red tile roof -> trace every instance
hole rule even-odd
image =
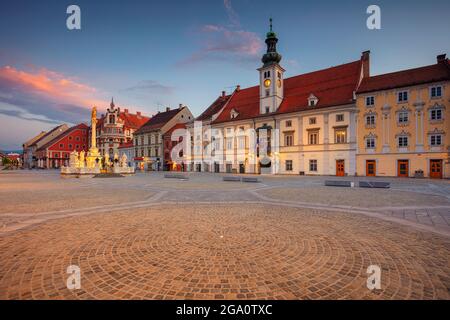
[[[289,78],[284,79],[284,98],[276,114],[293,112],[305,110],[313,108],[315,109],[348,104],[353,102],[353,93],[357,88],[361,75],[362,61],[358,60],[353,62]],[[234,94],[223,111],[213,123],[218,123],[230,121],[236,121],[264,116],[260,114],[259,107],[260,100],[259,93],[259,86],[238,90]],[[313,93],[319,100],[317,105],[313,107],[308,107],[308,97]],[[234,109],[238,114],[237,118],[231,119],[230,113]]]
[[[130,148],[134,146],[133,141],[128,141],[130,142],[127,142],[120,144],[118,148],[120,149],[125,148]]]
[[[450,67],[449,60],[445,59],[444,61],[432,65],[411,69],[390,73],[370,77],[363,80],[357,92],[358,93],[362,93],[397,88],[441,81],[450,80]]]
[[[168,136],[170,137],[174,130],[175,131],[177,129],[184,129],[186,128],[186,124],[184,123],[177,123],[164,134],[165,137]]]
[[[41,151],[46,149],[50,147],[60,140],[68,135],[74,131],[78,129],[86,129],[86,131],[89,127],[86,124],[82,123],[77,125],[76,125],[63,132],[59,135],[39,148],[37,151]]]
[[[119,117],[123,122],[125,127],[130,128],[136,130],[143,126],[149,119],[150,121],[150,117],[143,116],[139,114],[134,114],[127,112],[120,111]],[[107,115],[103,115],[103,117],[99,118],[97,122],[97,127],[98,127],[102,126],[104,121]]]
[[[140,129],[135,132],[135,134],[146,133],[151,131],[158,130],[163,127],[163,126],[180,112],[184,108],[179,108],[175,109],[163,112],[160,112],[155,115],[143,125]]]
[[[194,120],[199,121],[201,121],[210,120],[213,115],[220,111],[229,100],[231,96],[232,95],[221,95],[198,117]]]

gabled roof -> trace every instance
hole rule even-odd
[[[127,148],[132,148],[134,145],[132,139],[131,141],[120,144],[118,148],[120,149]]]
[[[42,151],[50,147],[56,143],[60,140],[67,136],[73,132],[78,129],[86,129],[86,131],[89,127],[86,124],[82,123],[75,126],[74,126],[63,132],[59,135],[36,150],[38,151]]]
[[[354,102],[353,94],[357,87],[361,76],[362,61],[358,60],[353,62],[288,78],[284,79],[284,98],[278,110],[271,114],[279,114],[321,108],[343,105]],[[261,116],[266,116],[267,114],[260,115],[260,106],[259,86],[254,86],[249,88],[237,90],[231,98],[224,110],[213,123],[217,123],[255,118]],[[319,99],[317,105],[313,107],[308,107],[308,98],[312,93]],[[238,114],[237,118],[231,119],[230,113],[234,109]]]
[[[172,133],[177,129],[184,129],[186,128],[186,124],[184,123],[178,123],[176,124],[165,133],[164,132],[164,136],[171,136]]]
[[[22,145],[25,147],[27,147],[34,143],[34,142],[42,137],[48,132],[45,131],[40,132],[38,135],[37,135],[27,141]]]
[[[126,127],[137,130],[138,129],[146,123],[150,118],[150,117],[143,116],[140,114],[134,114],[127,112],[122,111],[119,113],[119,117],[123,122],[125,127]],[[97,120],[97,127],[99,127],[103,124],[106,117],[106,115],[102,115],[104,116],[98,119]]]
[[[35,145],[58,130],[65,126],[66,126],[66,124],[62,124],[62,125],[57,126],[42,136],[38,139],[33,142],[30,146],[31,146]]]
[[[231,95],[221,95],[198,117],[194,120],[199,121],[201,121],[210,120],[214,114],[218,113],[230,99]]]
[[[168,122],[180,112],[185,108],[183,107],[184,108],[179,108],[163,112],[160,112],[155,115],[149,120],[139,129],[135,132],[135,134],[146,133],[152,131],[161,129],[164,125]]]
[[[411,86],[421,84],[450,80],[450,69],[449,58],[432,65],[385,74],[370,77],[363,79],[362,83],[356,93],[363,93]]]

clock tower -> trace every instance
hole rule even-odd
[[[278,41],[276,34],[272,31],[272,19],[270,19],[270,31],[267,33],[265,42],[267,45],[267,51],[262,58],[263,66],[258,69],[260,76],[260,114],[271,113],[277,111],[283,99],[283,92],[284,88],[283,79],[284,70],[279,63],[283,57],[276,51],[276,45]]]

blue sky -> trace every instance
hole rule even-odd
[[[1,1],[0,9],[0,149],[16,149],[28,138],[61,122],[76,123],[89,119],[89,108],[95,103],[100,109],[106,108],[112,95],[117,105],[149,115],[168,106],[175,107],[180,103],[187,104],[195,115],[199,115],[223,90],[230,91],[238,84],[244,87],[257,84],[261,56],[265,49],[264,36],[268,29],[268,18],[273,17],[275,30],[279,38],[278,50],[283,56],[282,64],[286,70],[286,77],[356,60],[364,50],[371,50],[371,73],[376,74],[435,63],[436,55],[449,52],[450,1],[353,1],[223,0],[117,1],[96,0],[84,1],[16,1]],[[66,7],[75,3],[81,7],[81,30],[69,31],[66,27]],[[367,30],[366,25],[366,9],[372,3],[381,7],[381,30]]]

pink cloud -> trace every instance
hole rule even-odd
[[[10,66],[5,66],[0,68],[0,83],[6,87],[13,88],[16,90],[25,91],[29,94],[37,95],[57,103],[70,104],[85,108],[90,108],[94,105],[105,105],[105,101],[94,98],[98,93],[96,89],[88,85],[79,82],[60,73],[44,68],[32,68],[35,70],[27,71],[19,70]]]
[[[224,0],[224,4],[230,24],[227,26],[216,24],[209,24],[202,26],[199,30],[201,48],[179,64],[184,65],[190,64],[206,60],[215,60],[236,61],[249,60],[253,61],[259,57],[263,48],[264,41],[256,33],[241,29],[238,15],[231,6],[231,0]]]

